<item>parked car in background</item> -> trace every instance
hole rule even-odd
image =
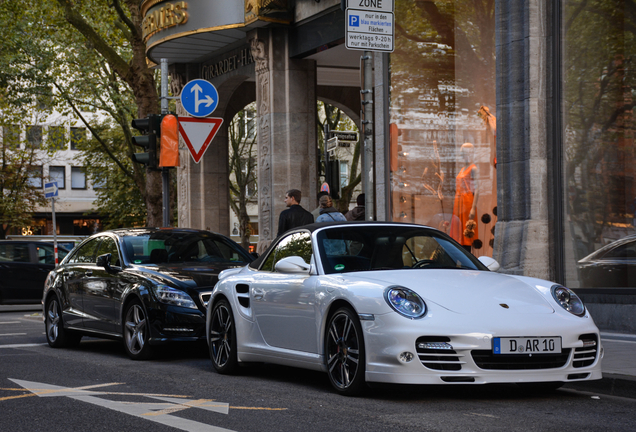
[[[615,241],[601,248],[582,259],[578,261],[578,265],[580,282],[582,288],[623,288],[636,286],[636,235],[631,235]]]
[[[20,240],[0,240],[0,304],[36,304],[41,302],[45,280],[49,272],[55,268],[54,243]],[[68,250],[58,245],[58,256],[59,262],[67,255]]]
[[[334,389],[341,394],[352,395],[361,391],[366,383],[477,385],[489,383],[512,383],[552,390],[566,382],[601,379],[602,348],[599,331],[584,305],[574,292],[559,284],[534,278],[496,273],[499,266],[494,259],[484,256],[477,259],[451,238],[439,230],[418,225],[381,222],[346,222],[308,225],[286,233],[275,241],[261,257],[243,268],[227,270],[221,274],[208,305],[206,333],[213,367],[220,373],[233,373],[241,363],[264,362],[325,371]]]
[[[205,314],[207,302],[220,272],[225,269],[244,266],[255,258],[228,237],[206,231],[174,228],[144,228],[140,229],[119,229],[103,232],[90,237],[77,246],[47,278],[42,299],[47,341],[51,347],[60,347],[77,344],[83,335],[123,339],[126,353],[133,359],[151,358],[153,345],[174,341],[196,341],[205,337]]]

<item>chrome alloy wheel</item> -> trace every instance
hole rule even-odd
[[[216,369],[223,368],[232,360],[233,332],[233,318],[225,303],[221,303],[215,307],[211,320],[209,334],[210,350],[211,358]]]
[[[61,323],[60,319],[59,308],[58,303],[56,298],[53,298],[48,304],[46,315],[46,328],[47,336],[49,343],[54,344],[57,342],[59,335],[59,327]]]
[[[329,378],[333,385],[340,393],[352,395],[360,390],[364,381],[364,351],[361,328],[354,313],[348,309],[344,308],[339,310],[334,314],[329,323],[326,345],[327,365]]]
[[[141,305],[137,303],[133,303],[127,310],[125,321],[125,326],[124,331],[125,335],[125,343],[128,351],[131,355],[136,356],[140,354],[143,350],[147,339],[147,320],[143,309]]]

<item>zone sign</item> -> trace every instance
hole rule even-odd
[[[394,10],[393,0],[347,0],[347,8],[361,9],[368,10],[389,12],[393,12]]]

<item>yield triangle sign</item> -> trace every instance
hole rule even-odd
[[[199,118],[179,116],[179,131],[186,144],[195,163],[199,163],[203,155],[207,149],[210,143],[218,131],[223,121],[223,118]]]

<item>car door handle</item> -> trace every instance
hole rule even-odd
[[[253,288],[252,292],[254,300],[262,300],[264,296],[264,291],[260,289],[254,288]]]
[[[94,273],[90,270],[89,270],[85,272],[86,276],[92,276],[93,274]]]

